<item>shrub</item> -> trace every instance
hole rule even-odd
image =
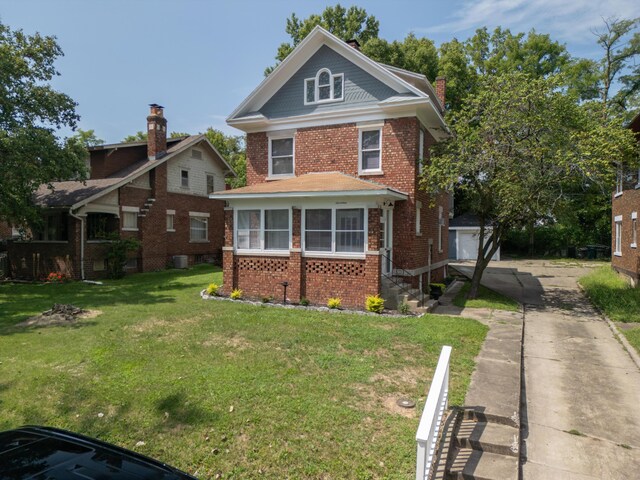
[[[262,300],[262,303],[268,303],[272,302],[274,297],[272,296],[263,296],[261,300]]]
[[[384,299],[377,295],[372,296],[367,296],[365,306],[366,310],[371,312],[378,313],[382,313],[384,309]]]
[[[341,307],[341,299],[336,297],[334,298],[329,298],[327,304],[327,306],[331,309],[337,309]]]
[[[410,313],[410,308],[408,304],[409,303],[403,302],[399,305],[398,311],[399,309],[400,313],[405,314],[405,315]]]
[[[113,235],[107,238],[111,238],[106,254],[107,268],[108,276],[113,279],[118,279],[124,277],[125,273],[124,268],[127,262],[129,252],[134,252],[140,248],[140,242],[134,238],[120,239],[117,235]]]
[[[214,296],[216,296],[220,287],[220,286],[215,283],[210,283],[212,284],[209,284],[206,290],[207,295]]]
[[[434,289],[438,289],[442,291],[443,291],[446,289],[446,285],[442,283],[431,283],[430,286],[430,288]]]
[[[231,293],[230,294],[230,298],[236,300],[236,299],[240,299],[242,297],[243,291],[240,289],[233,289]]]
[[[302,297],[300,300],[300,305],[304,306],[308,306],[310,303],[308,299],[306,297]]]

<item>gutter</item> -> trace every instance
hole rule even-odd
[[[72,208],[70,208],[69,213],[70,216],[78,220],[80,220],[81,224],[80,239],[80,251],[81,273],[81,280],[85,280],[84,254],[85,246],[85,218],[77,215],[73,213]]]

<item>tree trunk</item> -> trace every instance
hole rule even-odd
[[[473,275],[471,281],[471,285],[467,297],[469,299],[473,299],[477,298],[479,292],[480,282],[483,274],[490,260],[478,258],[476,264]],[[488,257],[489,259],[492,257]]]

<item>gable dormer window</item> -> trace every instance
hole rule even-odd
[[[343,100],[343,90],[344,74],[332,74],[329,69],[324,68],[319,70],[314,78],[309,78],[305,79],[305,105],[338,101]]]

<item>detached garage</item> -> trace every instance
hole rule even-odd
[[[480,228],[478,218],[471,214],[467,213],[454,218],[449,221],[449,258],[453,260],[476,260],[478,249],[480,232]],[[500,261],[500,248],[499,248],[492,258],[492,260]],[[485,233],[485,237],[490,236],[491,230]]]

